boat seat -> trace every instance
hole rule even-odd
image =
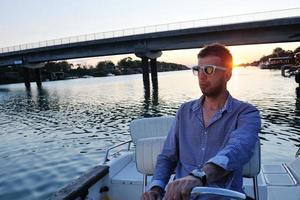
[[[138,171],[142,173],[143,174],[152,175],[154,172],[158,154],[160,154],[164,144],[166,137],[154,137],[150,138],[143,138],[138,140],[136,146],[136,161]]]
[[[155,137],[167,136],[168,133],[170,129],[175,118],[174,116],[164,116],[160,117],[146,118],[133,120],[130,124],[129,130],[130,132],[133,143],[136,143],[138,139],[144,138]]]
[[[143,174],[143,193],[146,189],[147,185],[147,177],[153,175],[155,168],[156,163],[158,154],[160,154],[163,148],[164,142],[166,138],[166,136],[162,137],[155,137],[138,139],[136,145],[136,154],[135,152],[136,158],[136,166],[138,171]]]
[[[143,174],[143,191],[145,191],[147,184],[147,177],[153,175],[155,168],[156,163],[156,159],[158,155],[162,150],[164,143],[166,137],[149,137],[147,138],[142,138],[137,140],[136,145],[136,165],[139,172]],[[258,189],[257,176],[260,171],[261,160],[260,151],[260,144],[261,143],[257,142],[254,153],[249,162],[243,166],[243,177],[253,178],[254,199],[259,199],[258,193]]]

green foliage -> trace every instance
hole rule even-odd
[[[98,64],[96,65],[96,69],[99,70],[107,69],[111,70],[115,68],[115,66],[113,62],[111,61],[102,61],[98,62]]]
[[[142,64],[141,60],[134,60],[130,57],[125,57],[119,61],[116,66],[112,61],[102,61],[98,62],[96,66],[88,66],[80,64],[71,64],[66,61],[56,62],[49,62],[41,69],[42,73],[42,80],[56,80],[68,78],[81,77],[85,75],[96,76],[106,76],[110,74],[118,75],[133,74],[142,73]],[[23,82],[23,71],[22,67],[18,66],[16,67],[12,67],[0,68],[0,76],[1,80],[0,83]],[[157,62],[157,72],[168,71],[181,70],[190,69],[185,66],[173,63],[161,62]],[[14,78],[12,81],[12,77]]]
[[[110,73],[113,73],[115,70],[115,64],[111,61],[101,61],[96,65],[95,74],[93,75],[98,76],[105,76]]]
[[[65,72],[69,72],[71,70],[71,66],[67,61],[64,61],[60,62],[50,62],[46,63],[44,68],[43,69],[44,71],[51,72],[60,72],[58,71]]]
[[[241,65],[241,66],[245,65],[252,66],[257,66],[261,63],[264,63],[268,61],[270,59],[268,58],[281,57],[294,57],[295,53],[300,52],[300,47],[297,47],[294,51],[290,50],[285,50],[280,47],[276,47],[272,52],[271,54],[262,56],[259,60],[253,61],[252,63],[242,64]]]
[[[296,53],[300,52],[300,46],[298,47],[294,50],[294,53]]]
[[[132,58],[131,57],[127,57],[122,59],[116,64],[120,67],[126,68],[124,67],[133,68],[140,68],[141,66],[141,61],[139,60],[132,60]]]

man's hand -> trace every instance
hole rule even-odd
[[[230,172],[229,172],[225,170],[221,167],[212,163],[208,163],[201,169],[205,172],[206,176],[206,179],[208,183],[211,183],[219,180],[222,179],[227,176]]]
[[[202,186],[203,184],[200,179],[196,178],[192,176],[187,176],[182,178],[181,178],[174,181],[168,184],[166,193],[164,197],[164,200],[188,200],[190,196],[190,193],[193,188],[198,186]]]
[[[151,188],[151,190],[147,191],[141,196],[141,200],[162,200],[163,189],[157,186],[153,186],[155,187]]]

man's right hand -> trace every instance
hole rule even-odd
[[[163,189],[157,186],[152,187],[149,191],[144,192],[143,195],[142,195],[140,200],[162,200]]]

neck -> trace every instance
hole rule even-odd
[[[203,104],[203,108],[205,109],[212,110],[217,110],[221,109],[224,105],[228,97],[229,93],[227,90],[222,93],[216,96],[205,96]]]

